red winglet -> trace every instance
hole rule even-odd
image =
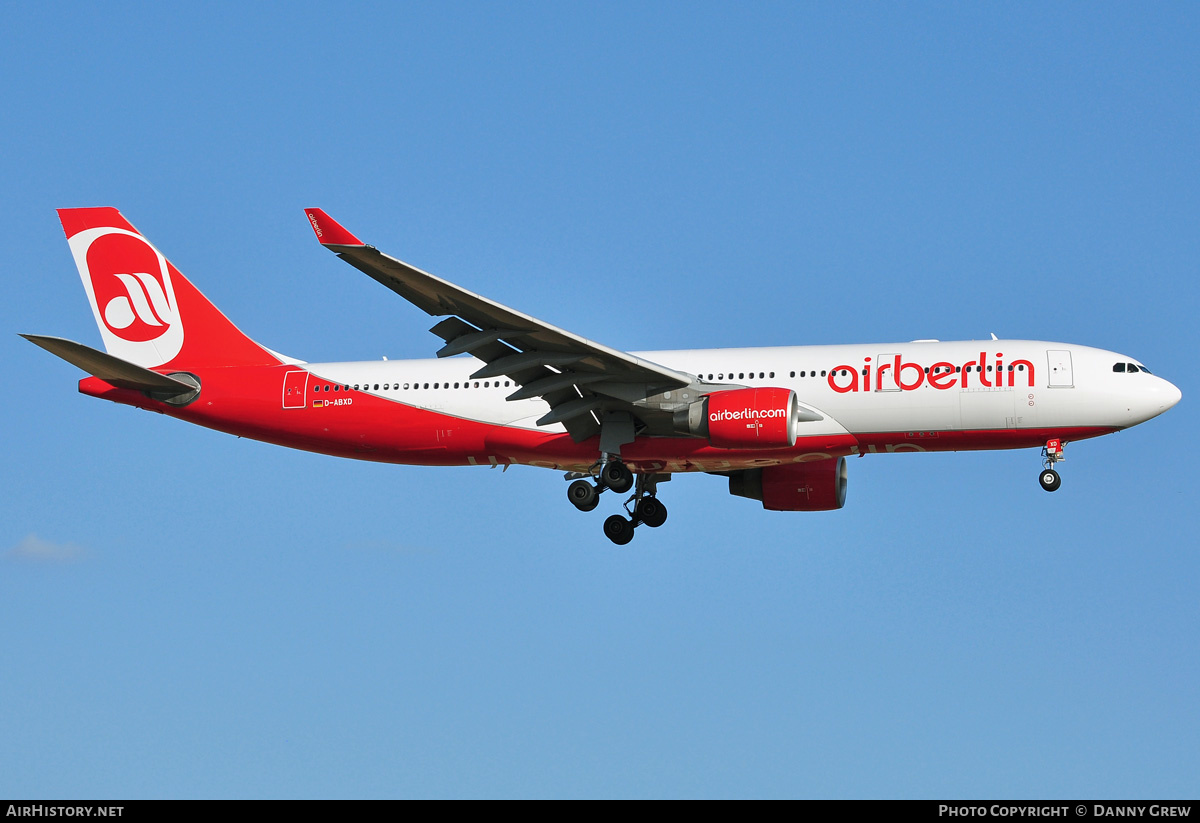
[[[356,245],[361,246],[365,244],[342,226],[326,214],[323,210],[315,208],[305,209],[307,216],[321,245]]]

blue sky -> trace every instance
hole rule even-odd
[[[1194,424],[1200,232],[1200,13],[1194,4],[430,4],[23,5],[7,9],[0,44],[0,104],[6,112],[0,178],[8,241],[0,257],[0,351],[9,395],[0,408],[6,467],[0,526],[0,796],[87,797],[466,796],[1195,797],[1200,729]],[[79,372],[16,337],[26,331],[100,343],[54,208],[115,205],[244,330],[271,348],[309,360],[428,357],[438,344],[429,318],[318,247],[301,209],[318,205],[380,249],[531,314],[623,350],[1027,336],[1127,352],[1182,388],[1183,403],[1144,427],[1069,446],[1060,492],[1039,489],[1037,451],[880,456],[851,461],[849,503],[839,513],[767,513],[708,476],[678,477],[663,489],[671,520],[617,549],[599,531],[608,506],[586,516],[568,505],[561,476],[538,470],[437,469],[359,464],[245,441],[78,395]]]

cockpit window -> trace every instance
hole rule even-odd
[[[1141,366],[1140,367],[1141,371],[1146,373],[1148,374],[1152,374],[1152,373],[1148,368],[1143,365]]]
[[[1124,373],[1126,369],[1125,363],[1116,363],[1113,367],[1113,371],[1117,373]]]

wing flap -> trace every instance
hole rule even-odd
[[[523,336],[521,332],[505,329],[491,329],[464,333],[451,338],[449,342],[435,353],[438,358],[466,353],[482,348],[486,345],[497,342],[502,338],[511,338]]]

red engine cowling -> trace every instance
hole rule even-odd
[[[846,500],[848,471],[845,458],[832,458],[806,463],[795,463],[741,471],[730,474],[730,494],[761,501],[765,509],[779,511],[815,511],[834,510],[842,508]]]
[[[798,403],[795,393],[788,389],[769,387],[728,390],[714,393],[677,414],[675,423],[678,430],[707,438],[713,446],[732,449],[783,448],[794,446],[797,437]]]

